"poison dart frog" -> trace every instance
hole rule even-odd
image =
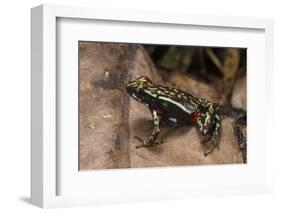
[[[201,98],[197,98],[179,89],[172,88],[154,84],[148,77],[143,76],[125,83],[126,90],[130,96],[147,107],[150,111],[152,116],[154,127],[151,135],[146,139],[142,139],[141,137],[135,136],[142,144],[136,147],[137,148],[154,146],[166,142],[162,140],[158,142],[157,138],[160,132],[160,124],[163,124],[173,126],[192,125],[196,126],[202,136],[206,138],[200,143],[207,143],[212,145],[210,150],[204,152],[205,157],[216,149],[219,149],[218,137],[220,132],[221,125],[221,121],[218,104],[210,102]]]

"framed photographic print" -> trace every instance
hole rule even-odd
[[[44,5],[32,9],[32,128],[31,197],[34,204],[43,207],[86,205],[99,203],[136,202],[147,200],[162,200],[214,195],[248,194],[270,192],[270,167],[268,159],[268,153],[270,129],[264,130],[264,123],[270,123],[270,118],[263,113],[271,100],[270,91],[272,75],[272,33],[273,27],[272,20],[264,19],[152,13],[144,11],[127,11],[93,8]]]

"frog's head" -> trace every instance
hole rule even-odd
[[[139,102],[148,105],[155,97],[156,99],[156,93],[153,92],[156,90],[155,86],[154,86],[151,81],[148,77],[143,76],[133,80],[126,83],[125,82],[126,89],[129,95]]]

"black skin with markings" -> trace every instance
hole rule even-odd
[[[234,119],[233,126],[234,133],[237,138],[237,142],[239,146],[239,148],[242,154],[243,163],[247,163],[247,114],[244,110],[232,108],[228,106],[220,106],[220,113],[223,115],[230,117]]]
[[[243,162],[243,163],[247,163],[247,131],[246,126],[236,123],[235,123],[233,127],[237,137],[237,141],[239,146],[239,148],[242,154]]]
[[[125,84],[128,94],[136,100],[148,107],[152,115],[154,127],[151,135],[147,139],[143,139],[137,136],[134,137],[143,143],[135,148],[148,147],[164,143],[164,141],[157,141],[157,138],[160,132],[160,124],[164,124],[172,126],[192,125],[196,126],[202,136],[206,136],[206,140],[200,141],[203,143],[208,143],[213,145],[211,150],[205,151],[204,154],[206,156],[214,151],[215,148],[219,149],[218,137],[220,132],[221,124],[221,120],[219,110],[219,106],[215,103],[210,102],[200,98],[197,98],[179,89],[153,84],[148,77],[142,76]]]

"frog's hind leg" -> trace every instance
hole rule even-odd
[[[212,147],[209,151],[205,151],[204,154],[205,157],[212,153],[215,149],[219,150],[219,144],[218,140],[220,132],[221,126],[221,122],[220,117],[217,113],[215,116],[214,123],[214,127],[212,133],[210,137],[202,141],[201,143],[207,143],[212,145]]]
[[[160,118],[155,110],[152,111],[153,121],[154,127],[151,136],[148,137],[148,139],[143,139],[137,136],[133,137],[135,138],[141,142],[142,142],[142,144],[138,146],[136,146],[136,149],[143,147],[149,147],[158,145],[163,143],[166,142],[162,140],[160,141],[156,141],[157,138],[160,132],[160,128],[159,126],[160,122]]]
[[[200,143],[207,143],[207,144],[212,146],[212,148],[211,149],[207,151],[205,149],[204,155],[205,157],[212,153],[215,149],[219,150],[219,143],[217,141],[218,132],[214,132],[212,136],[207,139],[204,140]]]
[[[213,145],[211,146],[213,147],[209,150],[205,150],[207,149],[205,147],[204,155],[205,157],[212,153],[217,147],[217,143],[215,143],[212,139],[212,137],[208,137],[208,138],[200,142],[203,144]]]

